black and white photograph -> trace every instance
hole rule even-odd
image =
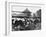
[[[17,6],[12,6],[12,11],[11,9],[12,15],[12,31],[20,31],[33,30],[41,30],[41,8],[38,6],[24,6],[18,5],[20,6],[15,5]]]
[[[46,37],[46,0],[0,0],[0,37]]]

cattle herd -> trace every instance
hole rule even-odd
[[[12,19],[12,31],[18,31],[21,30],[19,31],[24,30],[37,30],[41,29],[41,18],[37,18],[39,17],[35,18],[18,18]],[[19,20],[18,21],[18,19],[19,19]]]

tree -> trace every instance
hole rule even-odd
[[[41,10],[40,8],[37,12],[37,17],[41,17]]]

